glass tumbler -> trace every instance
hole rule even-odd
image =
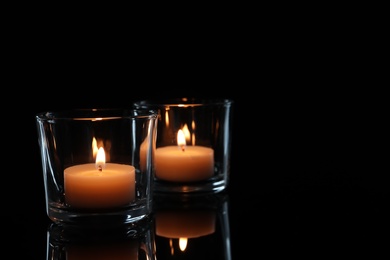
[[[158,116],[156,148],[154,152],[154,162],[155,192],[166,193],[216,193],[226,189],[229,182],[231,152],[232,130],[233,100],[227,99],[171,98],[173,99],[149,100],[141,100],[134,103],[134,107],[138,109],[153,109],[158,111]]]
[[[78,109],[72,110],[43,112],[36,115],[36,121],[41,155],[47,215],[53,222],[86,226],[103,225],[107,227],[133,223],[149,217],[152,211],[153,167],[153,161],[152,150],[155,144],[157,117],[156,111],[136,109]]]

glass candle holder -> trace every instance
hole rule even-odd
[[[134,103],[134,107],[140,109],[154,109],[158,111],[158,118],[156,148],[154,152],[154,162],[155,192],[170,193],[215,193],[225,190],[228,186],[230,171],[231,144],[232,130],[233,101],[228,99],[217,99],[176,98],[160,100],[142,100]]]
[[[156,111],[149,110],[123,109],[81,109],[65,111],[43,112],[36,115],[36,119],[42,163],[47,216],[56,223],[61,223],[90,226],[98,225],[114,226],[136,222],[149,216],[152,211],[153,160],[152,153],[152,148],[155,144],[157,117]]]

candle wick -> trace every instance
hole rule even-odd
[[[181,148],[181,149],[184,153],[185,149],[185,145],[182,145]]]
[[[102,166],[100,165],[98,165],[98,169],[101,173],[102,170]]]

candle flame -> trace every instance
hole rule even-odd
[[[181,251],[185,251],[186,247],[187,247],[188,239],[186,238],[179,238],[179,247]]]
[[[96,169],[99,169],[97,170],[102,171],[105,167],[106,160],[105,156],[105,152],[103,147],[100,147],[98,150],[96,158],[96,164],[95,162]]]
[[[186,144],[185,134],[184,134],[183,130],[180,129],[177,134],[177,142],[178,146],[182,149],[183,152],[185,150]]]

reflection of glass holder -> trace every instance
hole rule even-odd
[[[155,224],[156,254],[158,259],[182,259],[187,256],[193,259],[231,259],[230,238],[230,233],[228,213],[228,195],[221,193],[219,194],[202,195],[196,196],[183,194],[182,196],[172,195],[164,195],[160,194],[154,198],[155,220]]]
[[[52,223],[48,228],[47,235],[47,245],[46,260],[71,260],[88,259],[101,260],[124,259],[142,259],[155,260],[155,242],[153,228],[154,223],[150,221],[144,223],[143,228],[134,229],[132,225],[125,226],[118,228],[93,228],[95,229],[72,226],[65,226]]]

